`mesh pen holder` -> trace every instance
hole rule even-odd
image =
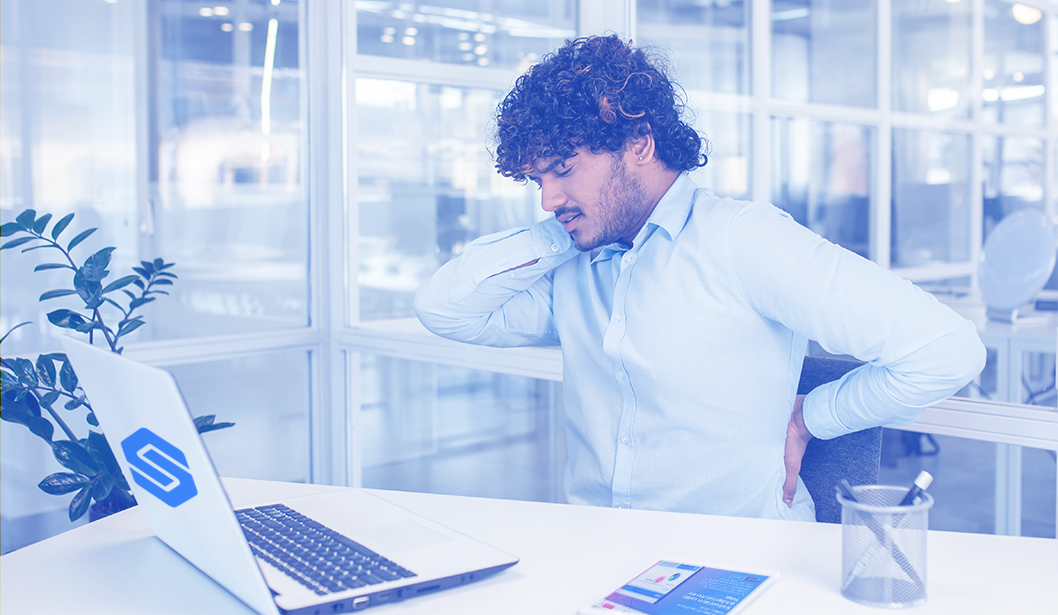
[[[860,502],[852,502],[838,493],[837,497],[842,507],[843,548],[842,583],[842,595],[855,602],[870,606],[892,608],[912,607],[924,603],[927,599],[926,581],[928,512],[934,502],[933,497],[924,492],[916,505],[898,506],[909,490],[905,487],[870,485],[853,487],[853,493]]]

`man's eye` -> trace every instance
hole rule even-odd
[[[573,168],[567,168],[565,169],[556,171],[556,175],[559,177],[564,177],[568,176],[571,172]]]

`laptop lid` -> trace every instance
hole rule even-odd
[[[242,531],[173,376],[169,372],[124,358],[112,352],[64,337],[62,343],[122,470],[130,482],[137,501],[153,532],[170,547],[257,612],[278,615],[279,611]]]

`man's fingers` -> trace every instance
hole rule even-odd
[[[800,466],[800,457],[795,460],[789,459],[786,460],[786,478],[783,487],[783,501],[788,507],[792,506],[793,499],[796,492]]]

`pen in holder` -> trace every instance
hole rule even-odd
[[[838,499],[842,506],[843,543],[842,594],[853,601],[870,606],[893,607],[908,607],[924,603],[927,599],[926,580],[926,551],[928,512],[934,501],[932,496],[923,492],[917,496],[917,503],[910,505],[899,505],[908,492],[904,487],[873,486],[839,487]]]

